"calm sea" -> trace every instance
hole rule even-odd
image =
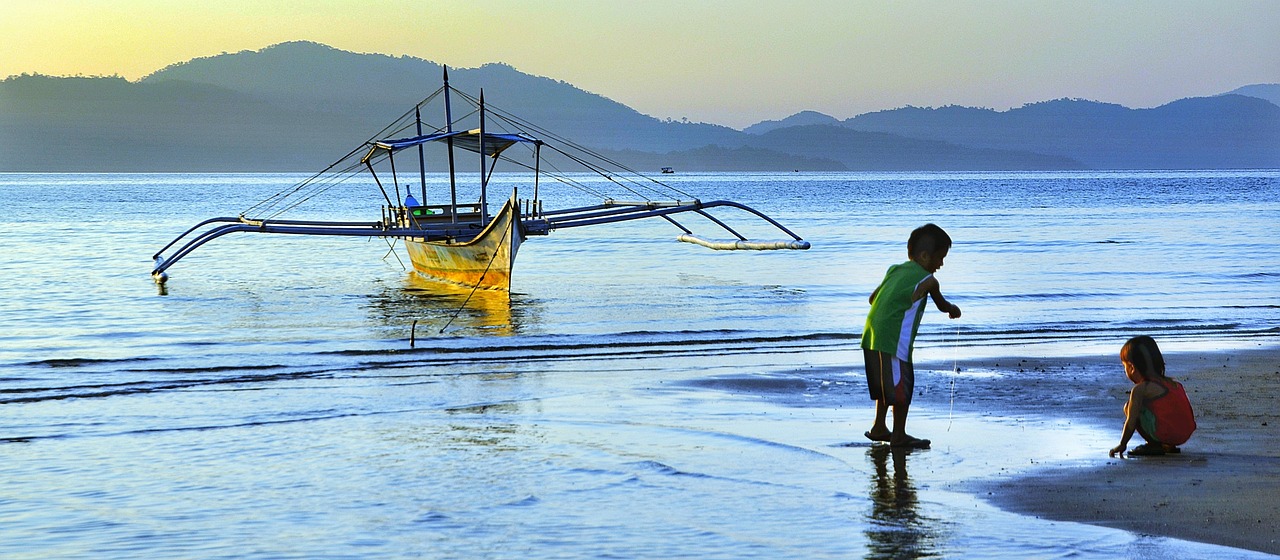
[[[1027,457],[973,460],[980,447],[912,454],[910,466],[849,442],[860,438],[870,406],[856,389],[834,406],[812,404],[830,386],[858,387],[861,359],[857,346],[869,294],[888,266],[906,260],[905,237],[914,226],[935,221],[956,242],[938,275],[945,294],[965,311],[957,322],[933,312],[925,321],[915,359],[950,364],[980,357],[1114,354],[1129,335],[1152,334],[1167,350],[1247,348],[1280,343],[1280,172],[1276,171],[898,174],[676,174],[663,180],[704,200],[733,199],[765,211],[813,243],[809,251],[719,252],[675,241],[679,230],[661,220],[558,231],[521,247],[510,297],[440,287],[406,273],[403,249],[379,240],[232,235],[210,243],[172,268],[165,291],[150,280],[151,255],[184,229],[209,216],[233,216],[303,177],[271,174],[0,174],[0,556],[8,558],[333,558],[1010,557],[1221,556],[1235,551],[1013,516],[951,488],[962,480],[1026,466]],[[377,220],[379,195],[365,184],[328,190],[288,217]],[[1044,428],[1076,429],[1082,455],[1106,448],[1114,436],[1045,419]],[[781,238],[733,212],[720,212],[727,223],[759,237]],[[914,411],[923,430],[948,424],[950,411]],[[965,426],[974,442],[1011,427],[976,421]],[[698,217],[679,220],[707,237],[726,238]],[[544,183],[548,209],[573,199]],[[520,182],[503,177],[494,192]]]

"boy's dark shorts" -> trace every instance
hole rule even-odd
[[[895,355],[868,349],[864,349],[864,359],[870,399],[879,401],[883,398],[888,405],[910,405],[914,390],[914,372],[912,363],[898,359]]]

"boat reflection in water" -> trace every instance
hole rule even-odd
[[[921,514],[916,489],[907,472],[908,457],[912,450],[905,448],[893,448],[887,445],[873,445],[866,453],[875,467],[870,486],[871,509],[869,523],[864,530],[868,541],[866,558],[909,559],[939,557],[937,526],[938,521]],[[888,471],[892,459],[892,473]]]
[[[496,290],[477,290],[434,280],[409,272],[398,285],[387,285],[379,293],[370,295],[370,307],[375,315],[375,320],[392,329],[402,329],[407,338],[415,322],[417,339],[439,335],[443,328],[447,333],[488,336],[509,336],[521,333],[521,319],[537,313],[537,306],[521,300],[520,295]],[[513,314],[513,300],[522,307],[518,314]]]

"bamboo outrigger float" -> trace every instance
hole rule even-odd
[[[265,217],[223,217],[208,219],[187,230],[155,254],[152,275],[159,284],[167,282],[168,269],[200,246],[223,235],[240,232],[401,239],[417,274],[467,287],[510,291],[512,269],[519,247],[528,237],[546,235],[555,230],[657,217],[665,219],[683,232],[677,239],[719,250],[809,249],[809,243],[768,216],[742,204],[725,200],[706,202],[694,199],[620,201],[607,197],[598,204],[557,210],[544,210],[538,192],[543,175],[569,185],[575,182],[570,175],[542,170],[544,146],[638,195],[641,189],[627,186],[621,181],[648,181],[644,188],[650,190],[668,186],[623,168],[621,173],[606,172],[604,165],[614,162],[566,141],[565,145],[583,154],[579,156],[542,140],[553,135],[485,106],[483,91],[477,100],[449,86],[446,68],[442,87],[382,132],[323,171],[249,209],[270,213]],[[306,201],[308,193],[320,192],[366,170],[385,201],[378,221],[318,221],[278,219],[279,215]],[[494,215],[489,213],[488,184],[499,159],[533,170],[533,198],[519,199],[515,188]],[[713,208],[735,208],[760,218],[791,238],[780,241],[751,241],[706,211]],[[449,190],[447,202],[427,204],[425,145],[445,145],[448,164]],[[456,148],[479,154],[479,195],[477,201],[460,203],[454,153]],[[699,214],[738,239],[727,242],[703,240],[671,216],[689,212]],[[403,199],[394,155],[416,147],[422,204],[405,184]],[[451,104],[454,95],[474,104],[478,128],[455,130]],[[444,125],[424,134],[420,109],[442,96],[445,116]],[[531,148],[534,164],[530,166],[508,158],[504,153],[515,145]],[[377,170],[384,164],[390,170],[391,192]],[[503,132],[486,130],[487,118],[501,121]],[[415,135],[399,138],[412,126]]]

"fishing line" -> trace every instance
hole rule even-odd
[[[955,337],[952,342],[953,356],[953,365],[952,372],[950,376],[950,405],[948,417],[948,426],[946,431],[949,432],[953,422],[953,418],[955,394],[955,378],[959,375],[958,358],[959,327],[957,325]]]

